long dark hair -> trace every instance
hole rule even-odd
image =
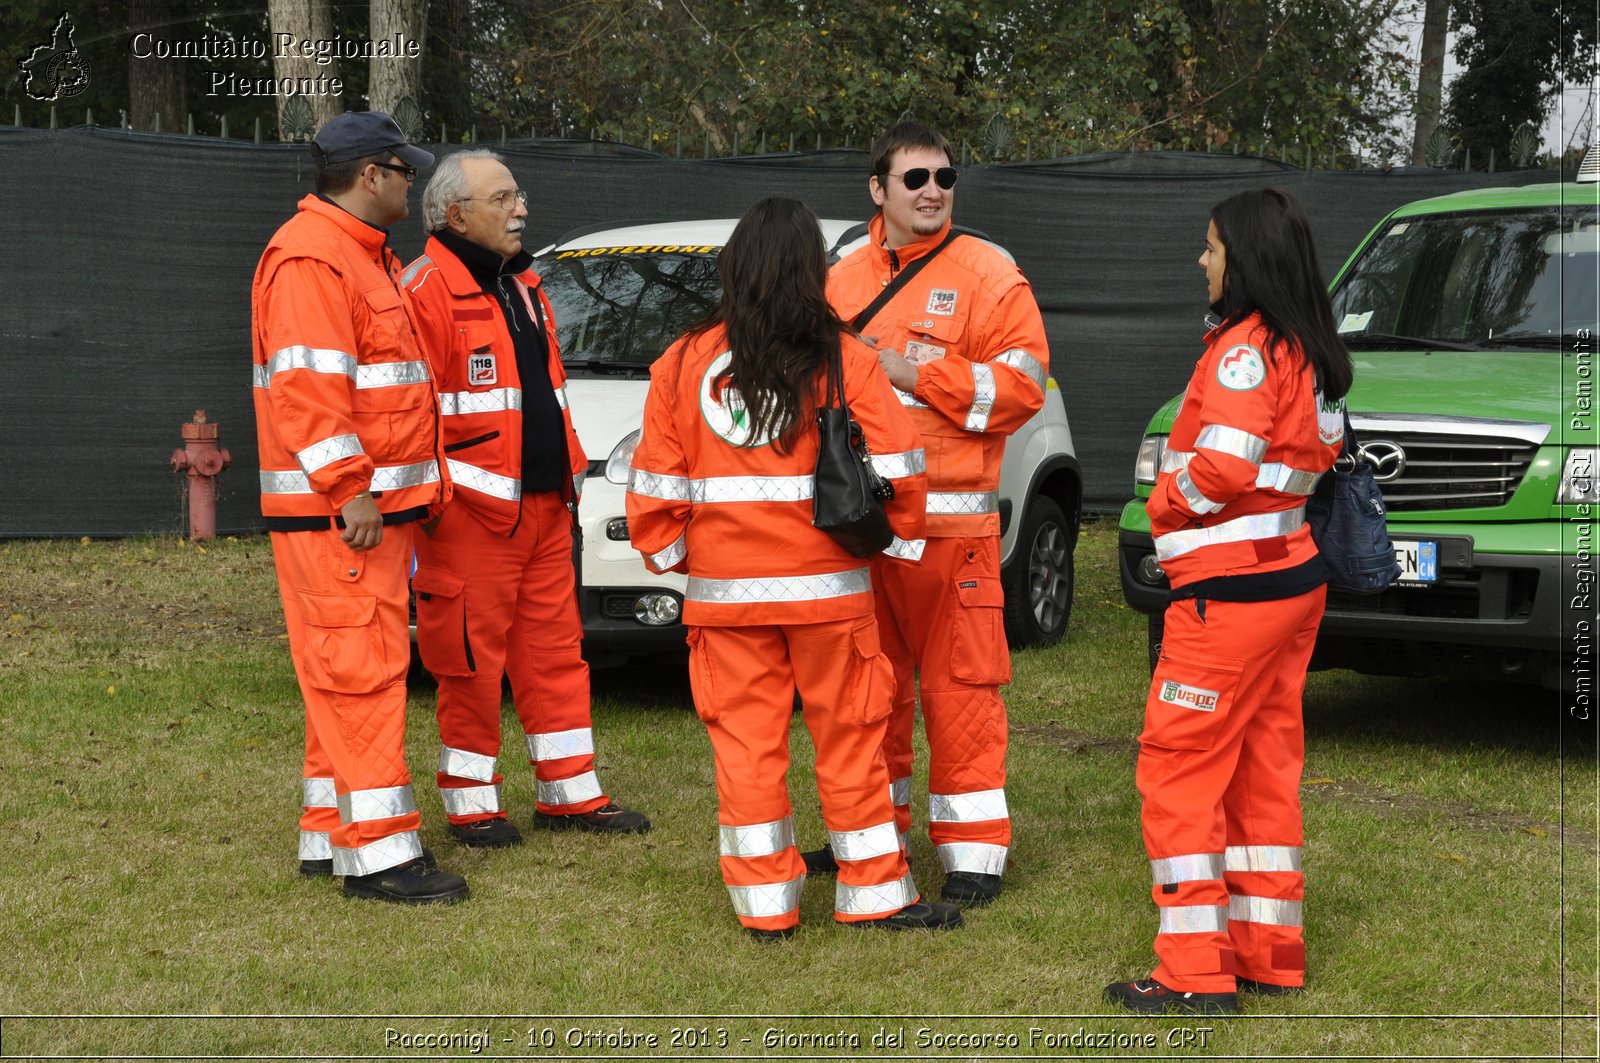
[[[808,205],[789,197],[768,197],[746,211],[718,257],[723,296],[710,314],[691,331],[701,333],[719,324],[725,327],[732,363],[713,382],[718,392],[731,385],[738,389],[750,418],[750,441],[772,439],[778,453],[788,453],[815,403],[815,381],[845,325],[826,301],[827,253],[818,220]]]
[[[1210,217],[1226,252],[1221,301],[1212,308],[1222,315],[1224,326],[1236,325],[1253,313],[1259,314],[1268,331],[1268,357],[1274,357],[1276,347],[1298,344],[1312,367],[1324,399],[1335,400],[1346,396],[1353,379],[1353,363],[1336,329],[1308,218],[1298,200],[1288,192],[1267,188],[1238,193],[1213,206]]]

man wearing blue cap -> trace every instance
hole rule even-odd
[[[456,901],[469,895],[465,879],[438,869],[418,838],[420,823],[404,758],[405,677],[409,662],[407,579],[416,527],[440,510],[451,492],[441,457],[436,391],[419,346],[410,299],[398,282],[399,264],[388,243],[386,227],[407,217],[409,187],[434,156],[411,145],[386,113],[362,112],[335,116],[314,137],[315,190],[273,237],[258,264],[252,291],[254,378],[262,511],[269,529],[292,655],[307,711],[299,869],[306,876],[342,875],[346,895],[409,903]]]

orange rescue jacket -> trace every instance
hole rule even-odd
[[[752,445],[742,402],[732,386],[718,393],[714,380],[730,361],[724,330],[719,327],[678,340],[652,367],[641,438],[632,461],[626,505],[631,541],[652,571],[687,571],[684,622],[691,625],[723,626],[817,623],[869,615],[873,610],[869,560],[855,557],[812,524],[812,481],[819,442],[811,412],[790,453],[780,455],[768,440]],[[895,497],[885,505],[895,539],[885,553],[909,562],[921,557],[926,486],[924,450],[910,419],[900,407],[871,350],[846,335],[842,342],[845,401],[862,430],[875,468],[895,485]],[[813,402],[821,396],[827,373],[819,370]]]
[[[422,255],[407,267],[401,279],[413,299],[424,350],[438,385],[446,460],[458,503],[465,505],[491,530],[510,535],[519,520],[522,489],[522,394],[513,341],[498,302],[483,290],[464,263],[438,240],[430,236]],[[530,317],[544,321],[549,373],[563,420],[572,481],[571,501],[577,498],[588,463],[571,421],[552,308],[531,268],[512,279],[520,295],[529,300]],[[473,370],[473,355],[494,357],[492,380]],[[537,299],[539,314],[530,311]]]
[[[892,392],[910,412],[926,446],[928,485],[927,534],[938,538],[999,535],[998,492],[1005,439],[1042,407],[1049,366],[1048,347],[1041,315],[1028,282],[1010,261],[979,239],[961,234],[860,329],[862,333],[920,363],[914,394]],[[837,263],[830,272],[828,295],[836,311],[848,322],[871,303],[899,270],[939,246],[949,229],[891,252],[884,247],[885,229],[881,214],[871,219],[869,244]]]
[[[303,530],[337,524],[339,510],[363,490],[370,490],[387,524],[422,517],[449,497],[449,484],[440,467],[441,444],[435,391],[416,332],[409,298],[397,282],[398,264],[387,245],[387,233],[321,198],[310,194],[298,203],[298,212],[275,233],[258,263],[252,289],[254,400],[258,437],[262,512],[272,530]]]

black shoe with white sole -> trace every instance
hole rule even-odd
[[[343,891],[346,896],[410,904],[448,903],[464,900],[471,894],[466,880],[461,876],[431,867],[420,858],[410,862],[363,876],[348,876],[344,878]]]
[[[1103,993],[1107,1001],[1141,1014],[1187,1013],[1208,1015],[1237,1013],[1239,1009],[1236,992],[1216,993],[1184,992],[1171,989],[1154,979],[1149,978],[1110,984]]]
[[[521,833],[505,816],[500,816],[464,824],[450,824],[448,829],[451,837],[461,844],[470,847],[493,848],[504,848],[521,844],[523,840]]]

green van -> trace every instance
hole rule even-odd
[[[1331,286],[1334,318],[1357,366],[1348,408],[1365,457],[1375,465],[1388,507],[1388,529],[1404,574],[1388,591],[1368,597],[1331,592],[1312,667],[1341,667],[1380,675],[1477,675],[1580,691],[1586,705],[1593,692],[1596,611],[1594,520],[1600,496],[1595,404],[1596,338],[1600,331],[1600,183],[1560,183],[1469,191],[1407,204],[1384,219],[1354,252]],[[1119,540],[1122,585],[1128,604],[1149,615],[1152,663],[1159,651],[1168,585],[1154,556],[1145,507],[1181,395],[1167,402],[1150,421],[1136,458],[1135,497],[1122,511]]]

